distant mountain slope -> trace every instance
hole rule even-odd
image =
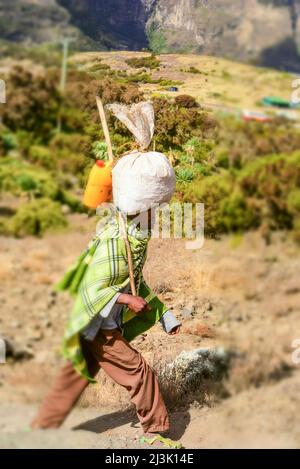
[[[160,39],[161,45],[172,49],[194,51],[207,54],[226,56],[240,60],[251,60],[283,68],[288,67],[299,71],[299,58],[297,50],[300,44],[300,26],[299,22],[300,10],[300,0],[157,0],[148,22],[148,28],[154,32],[154,39]]]
[[[298,53],[300,45],[300,0],[108,0],[0,0],[0,38],[15,42],[28,41],[38,42],[55,40],[64,35],[74,35],[79,38],[80,47],[86,49],[127,49],[138,50],[150,45],[156,52],[165,51],[176,51],[195,52],[229,57],[244,61],[249,61],[300,72],[300,62]]]

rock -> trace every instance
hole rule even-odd
[[[50,298],[52,299],[48,300],[47,304],[47,308],[51,308],[51,307],[55,306],[56,302],[56,298]]]
[[[40,324],[36,324],[31,327],[28,328],[26,332],[27,332],[27,337],[30,344],[30,341],[34,341],[34,342],[42,340],[44,338],[44,334],[42,330],[41,329]]]
[[[44,328],[48,329],[52,327],[53,325],[52,321],[48,318],[48,315],[45,315],[45,318],[44,316],[41,322],[41,326],[44,330]]]
[[[39,352],[35,355],[35,362],[39,364],[42,364],[48,362],[49,355],[49,351],[48,350],[44,350]]]
[[[211,349],[207,348],[200,348],[187,352],[183,352],[175,358],[173,362],[167,365],[163,373],[163,378],[164,378],[173,383],[174,387],[178,389],[179,392],[187,392],[194,389],[199,383],[205,379],[210,379],[215,381],[219,380],[226,375],[229,367],[232,354],[223,348],[215,348]]]
[[[23,347],[6,338],[4,338],[5,343],[6,347],[6,358],[10,358],[15,361],[29,360],[30,359],[34,357],[34,355],[33,351],[28,348],[30,347]]]
[[[71,213],[71,210],[69,206],[65,204],[61,206],[61,210],[64,215],[67,215]]]
[[[32,331],[30,335],[29,340],[34,341],[39,341],[43,339],[44,337],[44,335],[42,331],[40,330],[35,330],[37,331]]]
[[[292,283],[286,288],[285,293],[288,295],[294,295],[300,293],[300,286],[297,278],[297,282],[293,283],[295,284]]]
[[[22,326],[21,322],[17,321],[14,321],[11,323],[11,327],[15,329],[18,329],[22,327]]]
[[[185,320],[192,319],[195,314],[195,310],[194,306],[190,307],[185,307],[181,310],[180,314],[181,318]]]

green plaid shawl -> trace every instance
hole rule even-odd
[[[95,382],[89,375],[88,368],[81,349],[80,340],[80,333],[90,322],[112,300],[116,293],[120,291],[129,284],[129,276],[127,256],[125,243],[121,236],[118,221],[108,226],[92,240],[85,252],[80,255],[76,263],[66,274],[62,280],[57,286],[58,290],[68,290],[71,294],[76,295],[75,301],[65,333],[63,341],[63,354],[66,359],[72,362],[76,370],[90,381]],[[123,324],[123,334],[126,340],[130,341],[153,326],[163,315],[168,309],[156,296],[143,280],[142,271],[147,255],[147,246],[149,238],[144,236],[134,225],[127,226],[129,241],[131,246],[135,275],[135,281],[138,295],[144,298],[151,306],[151,311],[138,316],[124,307],[122,320]]]

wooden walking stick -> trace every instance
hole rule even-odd
[[[123,214],[119,212],[119,220],[122,236],[125,243],[128,261],[129,276],[130,280],[131,291],[133,296],[137,296],[134,277],[134,269],[131,249],[126,229],[126,225]],[[103,129],[106,143],[108,148],[108,154],[110,162],[114,162],[114,157],[112,147],[109,131],[103,104],[99,96],[97,96],[96,100]]]
[[[122,234],[123,239],[125,243],[127,253],[128,263],[129,274],[131,290],[133,296],[137,296],[136,287],[135,288],[134,269],[130,244],[128,238],[126,228],[125,221],[122,213],[119,213],[119,217]]]
[[[108,152],[109,160],[113,163],[114,159],[111,141],[107,122],[104,107],[102,101],[99,96],[96,96],[96,101],[101,121],[106,143],[108,148]]]

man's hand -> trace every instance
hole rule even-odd
[[[119,304],[126,304],[130,310],[131,310],[137,314],[139,314],[147,312],[151,310],[151,306],[141,297],[136,297],[132,295],[126,294],[121,294],[118,299],[117,302]]]
[[[137,314],[143,313],[151,311],[151,306],[141,297],[135,297],[131,295],[130,294],[131,298],[129,304],[128,302],[128,307]]]
[[[180,332],[181,327],[180,325],[175,327],[167,334],[170,335],[178,335]]]

